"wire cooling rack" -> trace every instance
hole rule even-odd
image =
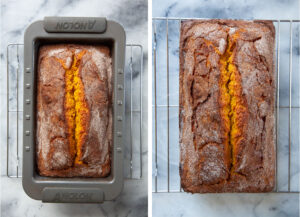
[[[156,17],[152,19],[153,29],[152,35],[153,75],[153,127],[152,186],[152,192],[157,193],[182,192],[179,174],[179,64],[179,42],[181,21],[196,18],[176,18]],[[276,114],[276,134],[277,138],[276,147],[276,182],[275,193],[299,193],[299,173],[300,169],[299,162],[299,146],[300,124],[299,113],[300,109],[299,105],[300,51],[300,41],[299,37],[300,27],[300,20],[272,20],[276,29],[276,56],[274,61],[277,75]]]
[[[143,175],[142,166],[142,131],[142,112],[143,108],[142,101],[142,92],[143,50],[142,46],[137,44],[126,44],[125,74],[125,118],[126,130],[124,146],[124,176],[128,179],[141,179]],[[7,147],[7,162],[6,175],[10,178],[18,178],[22,177],[22,154],[23,146],[22,142],[23,122],[23,63],[24,44],[9,44],[7,47]]]

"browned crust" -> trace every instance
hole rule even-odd
[[[273,190],[275,183],[275,135],[274,131],[275,121],[275,99],[275,81],[273,60],[275,29],[271,21],[209,20],[189,20],[181,22],[180,48],[180,90],[179,97],[180,157],[180,167],[181,185],[185,191],[195,193],[240,192],[267,192]],[[225,136],[226,128],[223,118],[220,113],[222,107],[220,103],[220,88],[219,84],[221,71],[220,56],[224,53],[227,46],[226,40],[231,27],[237,30],[244,30],[240,34],[233,52],[233,61],[241,77],[239,81],[242,86],[242,95],[244,104],[247,109],[246,113],[239,113],[240,128],[242,135],[237,145],[235,154],[236,162],[233,173],[230,169],[226,153]],[[220,46],[222,40],[226,41],[224,49]],[[195,58],[195,50],[198,53]]]
[[[111,58],[110,49],[105,46],[94,46],[70,44],[61,44],[57,45],[45,45],[40,48],[38,60],[37,105],[37,133],[36,138],[38,171],[41,176],[66,177],[105,177],[109,175],[111,170],[112,123],[112,85]],[[59,59],[66,63],[68,62],[68,58],[72,59],[72,55],[83,50],[87,50],[83,56],[79,68],[79,74],[84,86],[85,98],[89,111],[91,117],[83,120],[87,134],[81,148],[83,155],[81,159],[85,164],[74,164],[74,160],[75,156],[70,149],[68,139],[68,127],[65,115],[66,109],[64,105],[65,95],[65,69]],[[101,60],[92,57],[96,51],[100,53],[104,56]],[[48,115],[50,117],[47,128],[45,122]],[[52,55],[49,54],[58,49],[62,50]],[[50,77],[45,83],[44,77]],[[60,143],[54,143],[54,141],[60,139]],[[54,155],[60,156],[56,159]],[[60,163],[59,159],[63,159]],[[102,61],[106,61],[102,64]]]

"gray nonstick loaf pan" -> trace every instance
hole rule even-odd
[[[122,120],[124,120],[124,74],[125,44],[125,33],[123,27],[118,23],[101,18],[87,17],[45,17],[44,21],[38,21],[33,23],[27,28],[24,38],[24,95],[23,140],[23,175],[22,182],[24,190],[31,198],[48,202],[63,203],[61,202],[80,203],[97,203],[116,198],[122,190],[123,186],[123,145],[124,125]],[[36,146],[35,142],[36,128],[36,114],[37,64],[38,50],[41,45],[55,43],[81,43],[93,45],[100,44],[106,44],[110,46],[112,55],[112,67],[114,88],[113,101],[113,144],[111,152],[112,163],[111,164],[111,172],[109,176],[104,178],[55,178],[39,176],[36,166]]]

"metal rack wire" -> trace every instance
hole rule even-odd
[[[142,116],[143,107],[142,102],[142,91],[143,87],[142,83],[143,61],[143,46],[136,44],[127,44],[126,47],[125,72],[125,94],[126,132],[124,144],[124,176],[128,179],[140,179],[143,177],[142,164],[142,139],[143,135]],[[22,147],[23,107],[23,54],[24,44],[9,44],[7,47],[7,147],[6,145],[7,160],[6,175],[10,178],[22,178]]]
[[[153,137],[152,192],[159,193],[182,192],[179,174],[179,125],[178,121],[179,113],[179,89],[178,85],[179,81],[179,41],[181,20],[195,19],[204,20],[204,18],[178,18],[156,17],[152,18],[153,30],[152,34],[153,38],[153,45],[152,49],[153,61],[153,119]],[[300,121],[299,117],[300,108],[299,104],[300,94],[299,88],[300,60],[300,41],[299,37],[300,31],[300,20],[272,20],[276,29],[276,57],[275,62],[277,77],[276,106],[276,185],[274,193],[299,193],[300,188],[299,175],[300,167],[299,163]],[[285,133],[289,141],[285,141]],[[298,116],[298,118],[292,118],[292,116]],[[171,78],[173,82],[169,82]],[[173,83],[173,87],[169,86]],[[283,154],[287,152],[286,156]]]

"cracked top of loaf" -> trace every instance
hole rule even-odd
[[[180,170],[182,188],[186,191],[194,193],[223,192],[264,192],[271,191],[275,186],[275,78],[273,61],[275,29],[271,21],[206,20],[189,20],[181,22],[180,51]]]
[[[110,48],[106,46],[94,46],[71,44],[59,44],[55,45],[44,45],[39,48],[37,79],[37,122],[36,127],[37,165],[40,176],[68,177],[104,177],[110,175],[111,165],[112,125],[112,63],[111,59]]]

